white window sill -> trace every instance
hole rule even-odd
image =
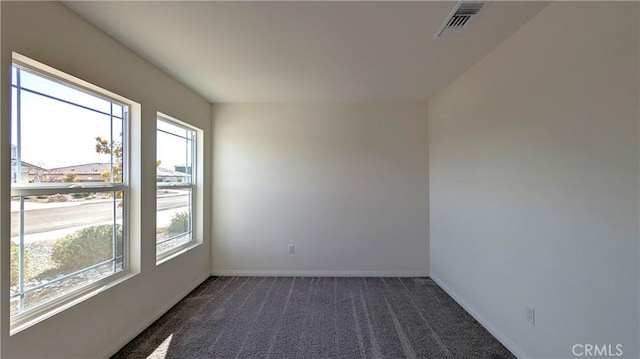
[[[27,316],[21,319],[16,323],[11,322],[10,336],[14,335],[51,317],[69,308],[74,306],[111,288],[136,276],[140,272],[128,272],[119,275],[115,278],[112,278],[106,282],[100,281],[83,289],[78,292],[70,294],[70,298],[66,299],[62,299],[47,306],[31,316]],[[109,277],[104,279],[109,279]]]
[[[203,242],[199,241],[195,242],[196,241],[189,243],[184,246],[177,249],[171,250],[165,253],[158,257],[156,262],[156,266],[158,266],[195,248],[200,246]]]

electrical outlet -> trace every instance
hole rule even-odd
[[[535,325],[535,310],[533,307],[527,306],[525,307],[526,315],[526,319],[531,325]]]
[[[290,254],[294,254],[295,248],[293,244],[290,244],[288,247],[288,253]]]

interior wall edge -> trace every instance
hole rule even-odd
[[[525,353],[523,349],[513,342],[509,337],[478,311],[467,301],[455,291],[445,284],[439,276],[432,271],[430,274],[431,279],[450,296],[488,331],[518,358],[521,359],[529,359],[531,357]]]

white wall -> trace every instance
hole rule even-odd
[[[639,358],[639,323],[639,99],[639,25],[638,3],[558,2],[548,6],[509,39],[429,102],[430,218],[431,274],[520,355],[541,358],[572,358],[572,344],[614,344],[622,344],[625,358]],[[525,305],[536,307],[536,326],[525,322]]]
[[[208,223],[204,226],[204,244],[159,266],[155,265],[155,111],[160,111],[205,130],[205,152],[211,152],[211,107],[209,103],[167,76],[86,22],[59,3],[15,3],[2,1],[1,6],[1,81],[0,85],[2,119],[0,123],[0,156],[2,168],[0,176],[0,231],[2,242],[1,341],[1,357],[6,358],[88,358],[111,354],[165,309],[210,274],[210,231]],[[132,145],[143,148],[139,166],[134,166],[133,192],[140,204],[133,211],[141,215],[141,220],[132,224],[138,233],[130,240],[139,244],[140,274],[58,314],[12,336],[9,335],[8,277],[9,213],[9,181],[8,174],[10,149],[6,134],[9,129],[9,78],[12,50],[142,104],[141,128],[133,133]],[[210,167],[206,165],[204,189],[204,217],[210,219]]]
[[[234,105],[216,105],[214,109],[214,237],[212,249],[212,272],[216,274],[373,275],[428,275],[428,191],[427,104],[239,104]],[[295,244],[295,254],[288,255],[288,244]]]

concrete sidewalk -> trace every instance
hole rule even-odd
[[[27,211],[43,209],[61,208],[66,207],[77,206],[87,204],[92,204],[104,202],[108,202],[112,201],[111,197],[106,199],[94,200],[86,200],[82,199],[78,200],[73,200],[66,202],[40,202],[24,201],[24,210]],[[20,201],[16,200],[11,200],[11,212],[18,212],[20,208]],[[184,195],[184,192],[175,191],[172,193],[163,193],[157,197],[166,197]]]
[[[86,225],[77,226],[56,230],[24,235],[24,243],[29,243],[47,240],[54,240],[59,239],[69,234],[71,234],[81,229],[93,226],[109,224],[114,222],[109,221],[107,222],[94,223]],[[157,212],[157,227],[167,227],[170,223],[172,217],[179,212],[187,211],[189,207],[184,207],[180,208],[176,208]],[[21,237],[15,236],[10,238],[13,243],[19,243]]]

